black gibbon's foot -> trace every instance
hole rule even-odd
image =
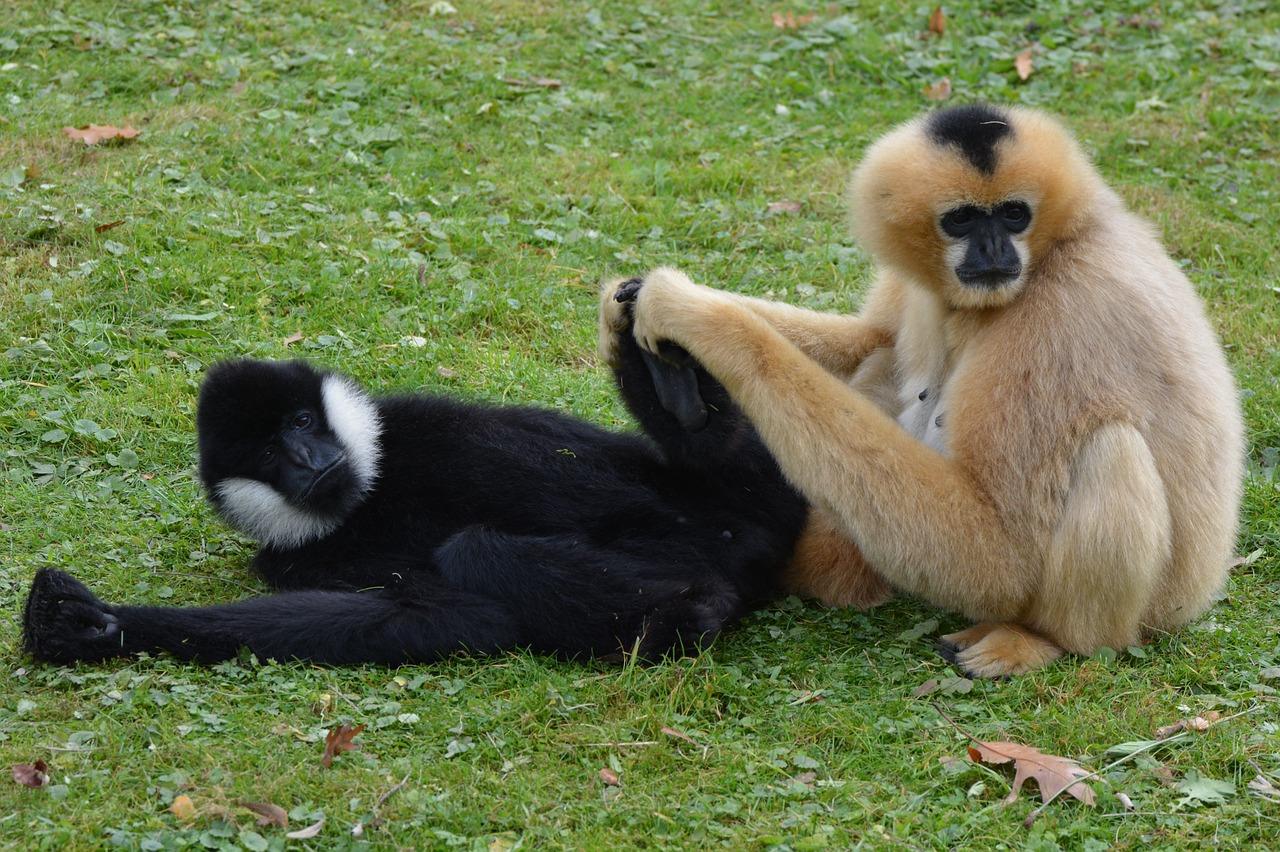
[[[676,418],[686,432],[695,433],[707,426],[708,410],[699,390],[695,361],[684,348],[669,342],[663,342],[657,354],[641,349],[641,356],[653,383],[661,407]],[[615,292],[614,301],[626,304],[629,319],[631,307],[644,283],[642,278],[631,278],[621,283]]]
[[[39,660],[57,663],[70,663],[79,660],[99,660],[114,656],[119,646],[120,624],[111,607],[99,600],[88,588],[68,574],[54,569],[45,568],[37,572],[25,605],[23,619],[23,644],[26,651]]]

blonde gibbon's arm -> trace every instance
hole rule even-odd
[[[887,415],[809,357],[760,316],[720,292],[697,286],[676,270],[661,269],[647,275],[636,302],[635,336],[651,352],[665,339],[684,347],[721,382],[749,417],[790,481],[811,501],[839,519],[879,572],[896,586],[977,618],[1015,618],[1031,593],[1032,575],[1004,530],[995,509],[960,466],[908,435]]]
[[[843,377],[851,376],[866,356],[875,349],[893,345],[894,333],[883,324],[863,316],[826,313],[808,310],[786,304],[720,291],[716,291],[726,300],[746,308],[766,322],[808,357],[830,372]],[[599,317],[599,348],[602,358],[611,364],[615,355],[614,334],[625,325],[623,314],[624,308],[612,298],[622,278],[605,282],[601,290]]]
[[[732,301],[747,308],[770,325],[776,331],[809,358],[836,375],[846,377],[852,375],[864,358],[874,349],[893,345],[894,339],[892,331],[862,316],[827,313],[799,308],[785,303],[769,301],[753,297],[724,293]]]

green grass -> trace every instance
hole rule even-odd
[[[1277,258],[1280,11],[1273,3],[949,3],[946,35],[923,37],[930,4],[836,2],[795,8],[819,18],[796,33],[774,29],[766,3],[463,2],[455,15],[431,15],[428,0],[199,3],[19,0],[0,8],[0,597],[6,678],[0,688],[0,765],[47,760],[53,786],[32,790],[0,778],[0,845],[47,847],[282,847],[282,830],[257,827],[238,801],[273,801],[291,812],[291,829],[326,818],[314,844],[479,848],[611,847],[1162,848],[1280,845],[1280,808],[1245,789],[1260,770],[1280,786],[1280,488],[1280,262]],[[643,669],[559,664],[522,655],[391,671],[243,661],[202,670],[161,659],[68,669],[34,665],[18,651],[17,617],[30,576],[43,564],[69,569],[110,601],[216,602],[261,589],[245,570],[252,547],[218,523],[203,504],[193,469],[193,397],[204,366],[229,355],[310,356],[380,388],[420,388],[492,400],[545,403],[614,426],[627,421],[594,357],[594,285],[600,276],[676,261],[704,282],[819,308],[854,310],[867,283],[868,260],[844,235],[840,197],[844,177],[870,139],[927,106],[921,88],[946,75],[960,98],[1042,105],[1067,117],[1118,191],[1155,223],[1206,299],[1245,394],[1251,466],[1238,551],[1262,555],[1233,574],[1228,595],[1201,623],[1134,656],[1066,661],[1027,677],[929,697],[977,737],[1018,740],[1101,767],[1106,749],[1198,711],[1255,712],[1106,773],[1096,810],[1061,800],[1025,830],[1031,798],[1003,807],[1009,776],[940,757],[965,755],[965,739],[912,690],[953,673],[931,652],[928,620],[959,620],[906,599],[862,615],[783,600],[696,658]],[[88,149],[63,137],[63,125],[128,122],[144,131],[132,145]],[[319,768],[323,731],[343,720],[367,724],[362,749]],[[1190,771],[1235,785],[1221,805],[1195,804],[1173,785]],[[1035,39],[1035,73],[1019,84],[1011,57]],[[179,792],[199,809],[189,826],[167,811]],[[802,201],[799,214],[766,216],[767,203]],[[504,83],[536,76],[564,81],[560,89]],[[604,788],[600,768],[618,773],[621,787]]]

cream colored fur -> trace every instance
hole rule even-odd
[[[847,577],[822,575],[868,564],[893,585],[985,624],[952,636],[961,663],[980,676],[1015,674],[1048,663],[1064,650],[1079,653],[1136,643],[1146,630],[1171,631],[1203,613],[1224,581],[1235,538],[1243,464],[1242,422],[1232,376],[1195,292],[1147,224],[1125,210],[1062,127],[1041,113],[1011,109],[1015,134],[1000,143],[997,169],[990,177],[974,171],[958,154],[928,141],[917,119],[872,145],[850,189],[855,233],[877,260],[880,274],[857,318],[820,314],[700,287],[673,268],[648,274],[635,307],[635,336],[648,349],[667,339],[687,348],[723,384],[747,413],[791,480],[843,535],[849,558],[831,557],[831,534],[816,521],[823,566],[797,572],[799,590],[841,602],[873,601],[883,595],[851,589]],[[936,221],[949,204],[995,204],[1008,196],[1028,200],[1035,214],[1023,245],[1030,263],[1012,287],[976,292],[955,280]]]

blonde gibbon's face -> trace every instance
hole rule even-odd
[[[1006,304],[1022,292],[1033,275],[1038,257],[1073,231],[1097,184],[1093,169],[1068,133],[1056,122],[1041,113],[976,104],[939,110],[896,129],[871,147],[855,173],[849,193],[854,233],[882,265],[896,269],[920,285],[936,292],[953,308],[989,308]]]

